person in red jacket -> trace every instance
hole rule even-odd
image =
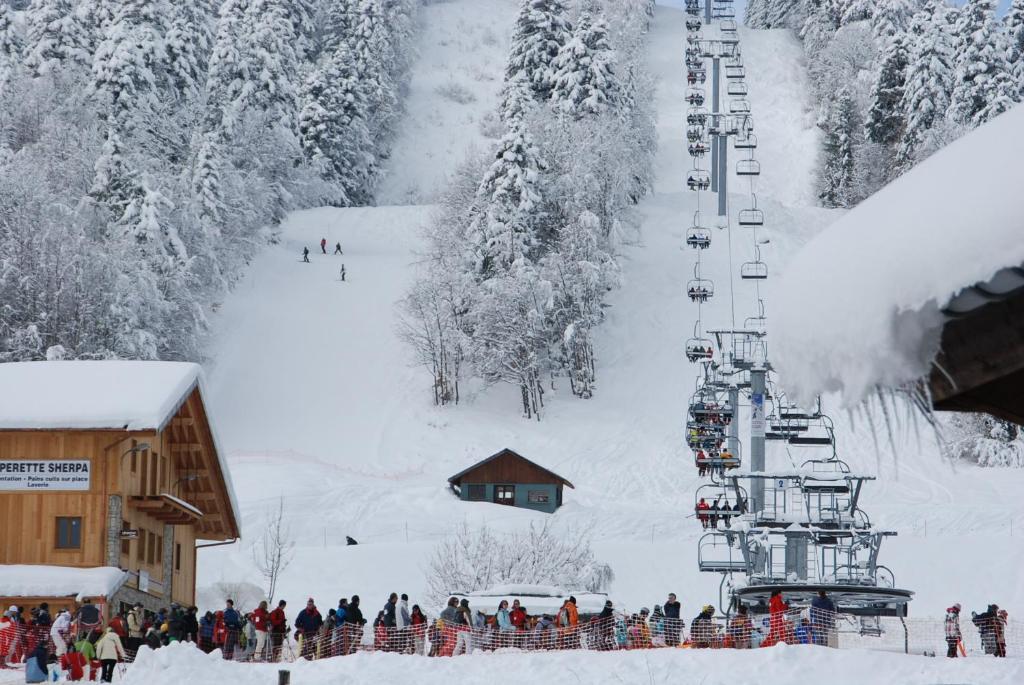
[[[705,530],[709,527],[709,513],[710,507],[704,498],[701,498],[696,508],[698,518]]]
[[[260,602],[259,606],[251,613],[251,618],[255,632],[256,638],[256,643],[254,657],[255,661],[262,661],[266,659],[266,650],[268,642],[269,620],[270,614],[266,600]]]
[[[769,603],[769,624],[770,628],[769,633],[765,640],[763,641],[762,646],[772,646],[776,644],[780,641],[785,641],[785,612],[789,609],[789,605],[784,601],[780,590],[773,590],[771,596]]]
[[[108,623],[108,626],[117,634],[120,639],[125,640],[127,639],[127,629],[124,621],[120,614],[115,614]]]
[[[323,254],[327,254],[326,251],[326,245],[327,243],[326,238],[322,238],[320,242],[320,244]]]
[[[282,646],[285,636],[288,631],[287,622],[284,611],[286,604],[286,600],[281,600],[278,605],[270,614],[268,618],[270,630],[270,634],[272,649],[272,660],[276,662],[280,660]]]

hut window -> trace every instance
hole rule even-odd
[[[151,532],[147,532],[147,549],[146,560],[147,564],[152,565],[155,563],[155,558],[156,538],[155,534]]]
[[[77,549],[81,548],[81,533],[82,521],[81,517],[57,517],[56,540],[56,549]]]
[[[163,536],[156,536],[156,564],[163,564]]]
[[[484,501],[486,494],[486,486],[482,484],[470,484],[468,487],[468,501]]]
[[[528,490],[528,503],[550,503],[550,495],[548,491],[542,490]]]
[[[515,486],[511,485],[497,485],[495,488],[495,503],[514,505],[515,493]]]
[[[181,544],[176,542],[175,549],[175,570],[180,572],[181,568]]]

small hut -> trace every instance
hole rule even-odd
[[[574,487],[570,482],[561,476],[529,460],[510,449],[506,448],[449,478],[450,488],[464,501],[488,502],[553,513],[563,504],[563,486]]]

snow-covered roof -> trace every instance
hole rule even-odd
[[[170,500],[179,506],[194,513],[199,517],[203,517],[203,512],[193,505],[177,497],[167,493],[160,493],[159,496]]]
[[[1024,163],[1024,107],[1018,106],[956,141],[857,206],[805,246],[790,262],[773,302],[772,358],[789,391],[804,399],[823,392],[840,392],[845,406],[857,404],[876,387],[897,387],[926,375],[938,349],[944,317],[941,310],[962,289],[987,280],[1003,268],[1024,264],[1024,193],[1021,186],[1021,168]]]
[[[198,364],[179,362],[136,361],[42,361],[0,364],[0,425],[0,429],[83,429],[160,430],[170,419],[198,381],[200,368]]]
[[[78,599],[111,596],[127,579],[128,573],[118,568],[107,567],[82,568],[42,565],[0,565],[0,594],[10,597],[57,597],[74,596]]]

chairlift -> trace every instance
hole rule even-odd
[[[716,19],[729,20],[735,20],[735,9],[731,6],[722,6],[721,8],[713,9],[712,17]]]
[[[732,80],[745,79],[745,68],[742,66],[725,66],[725,78]]]
[[[687,285],[687,294],[690,300],[697,303],[702,303],[706,302],[714,296],[714,286],[713,282],[707,279],[696,278],[689,281]]]
[[[685,64],[688,69],[697,69],[703,66],[703,58],[696,56],[688,56],[685,60]]]
[[[687,91],[686,100],[689,105],[698,107],[703,106],[705,99],[705,95],[703,89],[697,88],[691,88]]]
[[[767,319],[763,314],[759,316],[747,317],[744,321],[743,329],[747,331],[754,331],[762,333],[765,333],[767,329]]]
[[[695,143],[704,141],[706,137],[704,128],[699,126],[692,126],[687,128],[687,141],[690,143]]]
[[[748,89],[747,84],[743,81],[733,81],[727,84],[727,95],[732,96],[743,97],[748,94]]]
[[[736,168],[736,174],[739,176],[760,176],[760,163],[756,160],[738,160]]]
[[[691,143],[688,147],[688,151],[692,158],[703,158],[709,150],[709,146],[706,142],[698,141],[700,142]]]
[[[710,187],[710,175],[706,170],[694,169],[688,173],[687,180],[687,186],[690,190],[701,191],[708,190]]]
[[[711,240],[711,231],[702,227],[692,227],[687,230],[686,244],[695,249],[705,249],[709,248]]]
[[[731,136],[740,136],[741,132],[740,117],[736,116],[729,116],[727,117],[722,117],[723,121],[722,127],[723,131],[722,135]]]
[[[687,31],[692,32],[699,32],[702,27],[702,23],[699,18],[690,18],[686,20],[686,27]]]
[[[737,22],[733,19],[724,19],[721,23],[720,27],[721,31],[728,32],[734,32],[738,30]]]
[[[729,108],[731,114],[745,114],[749,113],[751,109],[748,101],[741,99],[734,99],[730,101]]]
[[[744,136],[739,136],[734,139],[734,148],[737,150],[753,150],[757,148],[757,137],[752,133],[748,133]]]
[[[708,117],[708,113],[706,109],[702,108],[693,108],[687,115],[687,124],[691,126],[700,126],[702,127],[706,125]]]
[[[725,60],[724,66],[729,67],[740,67],[744,66],[742,55],[738,54],[735,54]]]
[[[706,71],[702,69],[694,70],[692,69],[688,71],[687,78],[688,85],[694,85],[698,83],[702,84],[706,82]]]
[[[741,226],[760,226],[764,225],[764,215],[763,211],[757,208],[757,199],[755,194],[752,199],[752,208],[740,210],[738,217],[738,224]]]
[[[759,260],[746,262],[741,265],[740,275],[742,280],[764,280],[768,278],[768,273],[767,264]]]
[[[685,9],[686,14],[692,16],[699,16],[701,13],[701,8],[697,0],[687,0],[686,4]]]
[[[712,341],[708,339],[700,337],[694,337],[686,341],[685,353],[688,360],[693,363],[711,360],[714,354],[714,349]]]
[[[725,48],[733,48],[739,44],[739,38],[736,32],[729,32],[723,31],[720,39],[722,43]]]

